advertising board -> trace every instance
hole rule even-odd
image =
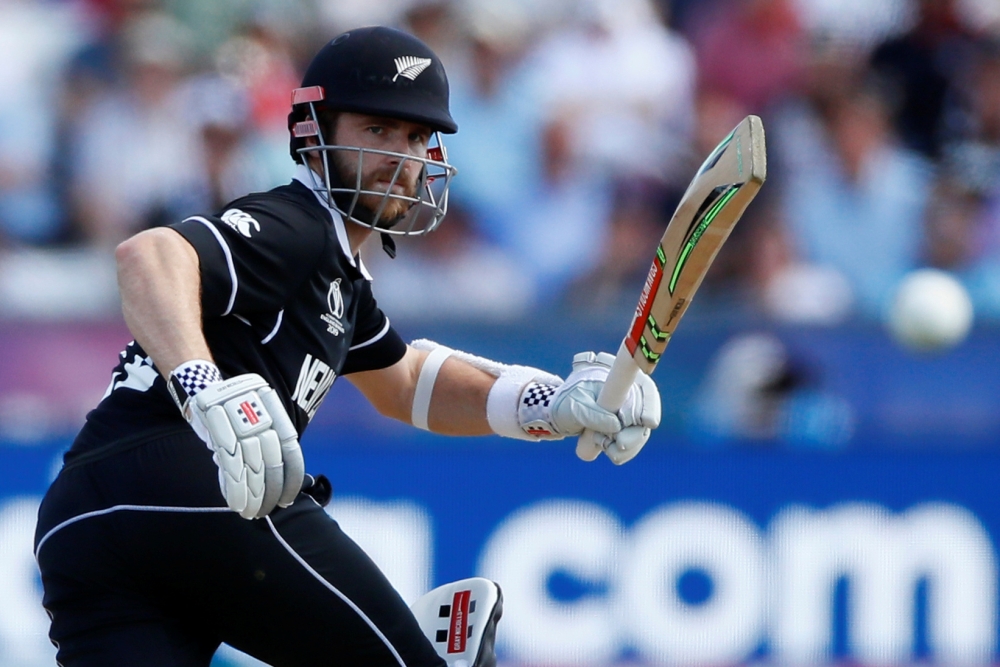
[[[591,465],[580,462],[565,443],[531,444],[488,439],[387,438],[361,448],[349,436],[312,433],[304,440],[309,470],[329,475],[336,494],[328,510],[374,557],[409,602],[434,585],[476,574],[500,581],[506,598],[499,638],[501,659],[516,664],[594,665],[627,662],[680,665],[757,662],[820,664],[846,660],[877,665],[930,661],[942,664],[984,664],[997,659],[997,537],[1000,533],[1000,512],[995,501],[1000,459],[995,453],[851,453],[748,451],[692,452],[658,434],[632,464],[616,468],[603,458]],[[65,442],[0,450],[0,665],[52,665],[31,546],[34,512]]]

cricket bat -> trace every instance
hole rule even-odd
[[[598,397],[599,406],[614,412],[621,408],[637,373],[652,373],[698,288],[721,247],[766,178],[766,155],[763,125],[759,117],[750,114],[713,151],[699,169],[685,192],[660,241],[636,308],[634,317],[617,354],[608,377]],[[579,458],[590,462],[600,455],[602,447],[595,442],[593,431],[587,430],[579,437],[576,451]],[[611,447],[606,452],[613,462],[620,465],[635,455]]]

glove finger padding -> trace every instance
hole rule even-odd
[[[298,434],[276,392],[270,388],[266,388],[259,391],[261,399],[271,416],[273,428],[280,445],[281,470],[283,481],[281,493],[276,503],[283,508],[292,504],[302,488],[305,476],[305,469],[304,458],[298,440]]]
[[[256,516],[258,518],[268,515],[276,506],[283,492],[284,481],[283,466],[280,442],[277,433],[273,430],[269,430],[262,433],[259,437],[263,472],[262,479],[264,486],[261,505]]]
[[[617,433],[622,426],[617,415],[599,406],[596,400],[603,382],[595,380],[578,380],[567,391],[559,392],[554,396],[552,410],[553,422],[560,434],[567,435],[577,435],[585,429],[590,429],[600,433],[611,434]],[[567,386],[573,381],[573,374],[566,381]]]
[[[636,456],[648,440],[651,434],[651,429],[644,426],[639,425],[624,428],[604,445],[604,450],[609,459],[616,465],[621,465],[629,461]]]
[[[661,401],[657,386],[650,376],[639,371],[630,390],[625,404],[619,412],[623,425],[626,427],[640,424],[651,429],[655,429],[659,426],[661,418]]]
[[[661,399],[655,383],[646,373],[639,372],[630,390],[626,403],[619,412],[625,427],[621,431],[605,441],[604,450],[608,457],[615,465],[622,465],[636,456],[649,439],[652,430],[659,426],[661,419]]]
[[[260,437],[251,437],[240,440],[240,447],[243,453],[244,467],[246,471],[247,504],[241,515],[245,518],[256,518],[261,515],[261,510],[266,488],[263,458]]]
[[[278,501],[279,507],[287,507],[292,505],[302,488],[305,478],[305,465],[303,455],[297,439],[282,444],[284,467],[284,477],[285,481],[283,492]]]
[[[246,519],[261,518],[267,515],[279,504],[290,505],[301,488],[304,475],[304,461],[298,444],[297,433],[278,396],[258,374],[247,374],[206,386],[192,398],[192,424],[200,424],[207,432],[209,445],[214,451],[213,459],[219,467],[220,489],[229,507]]]
[[[214,451],[213,459],[219,468],[220,489],[229,507],[247,519],[248,507],[252,508],[254,517],[258,508],[251,507],[252,501],[247,485],[247,472],[243,455],[243,450],[231,425],[226,412],[221,406],[215,405],[203,413],[202,421],[207,428]]]
[[[213,454],[213,460],[218,467],[218,478],[220,489],[229,508],[241,514],[247,505],[247,495],[246,486],[241,479],[237,480],[230,473],[226,471],[222,464],[220,454],[217,452]]]
[[[553,431],[561,437],[577,435],[588,429],[607,434],[617,433],[622,425],[617,415],[601,407],[596,400],[610,369],[609,360],[614,361],[611,355],[587,352],[574,355],[572,371],[563,383],[555,387],[550,387],[551,399],[546,402],[547,413],[540,418],[551,425]],[[522,424],[526,423],[522,415]]]
[[[203,413],[202,421],[207,427],[213,448],[219,453],[226,459],[219,464],[225,469],[238,477],[243,464],[242,453],[239,448],[236,434],[229,422],[228,416],[220,406],[214,406]],[[238,463],[233,462],[238,458]]]

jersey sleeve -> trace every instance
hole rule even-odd
[[[354,335],[348,355],[341,371],[341,375],[384,368],[391,366],[401,360],[406,351],[406,344],[398,333],[391,325],[386,315],[379,309],[372,292],[370,283],[366,281],[359,296],[360,300]]]
[[[189,241],[199,256],[202,287],[202,305],[204,316],[214,316],[273,311],[281,308],[313,271],[325,249],[326,237],[324,224],[302,208],[276,198],[259,198],[239,200],[219,216],[209,215],[193,216],[171,226]]]

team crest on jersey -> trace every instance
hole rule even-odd
[[[321,319],[327,324],[327,332],[336,336],[342,334],[345,330],[342,320],[344,312],[344,303],[340,285],[341,279],[339,278],[331,282],[327,297],[329,312],[321,315]]]
[[[255,218],[239,209],[234,208],[224,212],[221,217],[222,221],[230,227],[246,237],[251,238],[251,229],[260,232],[260,225]]]

